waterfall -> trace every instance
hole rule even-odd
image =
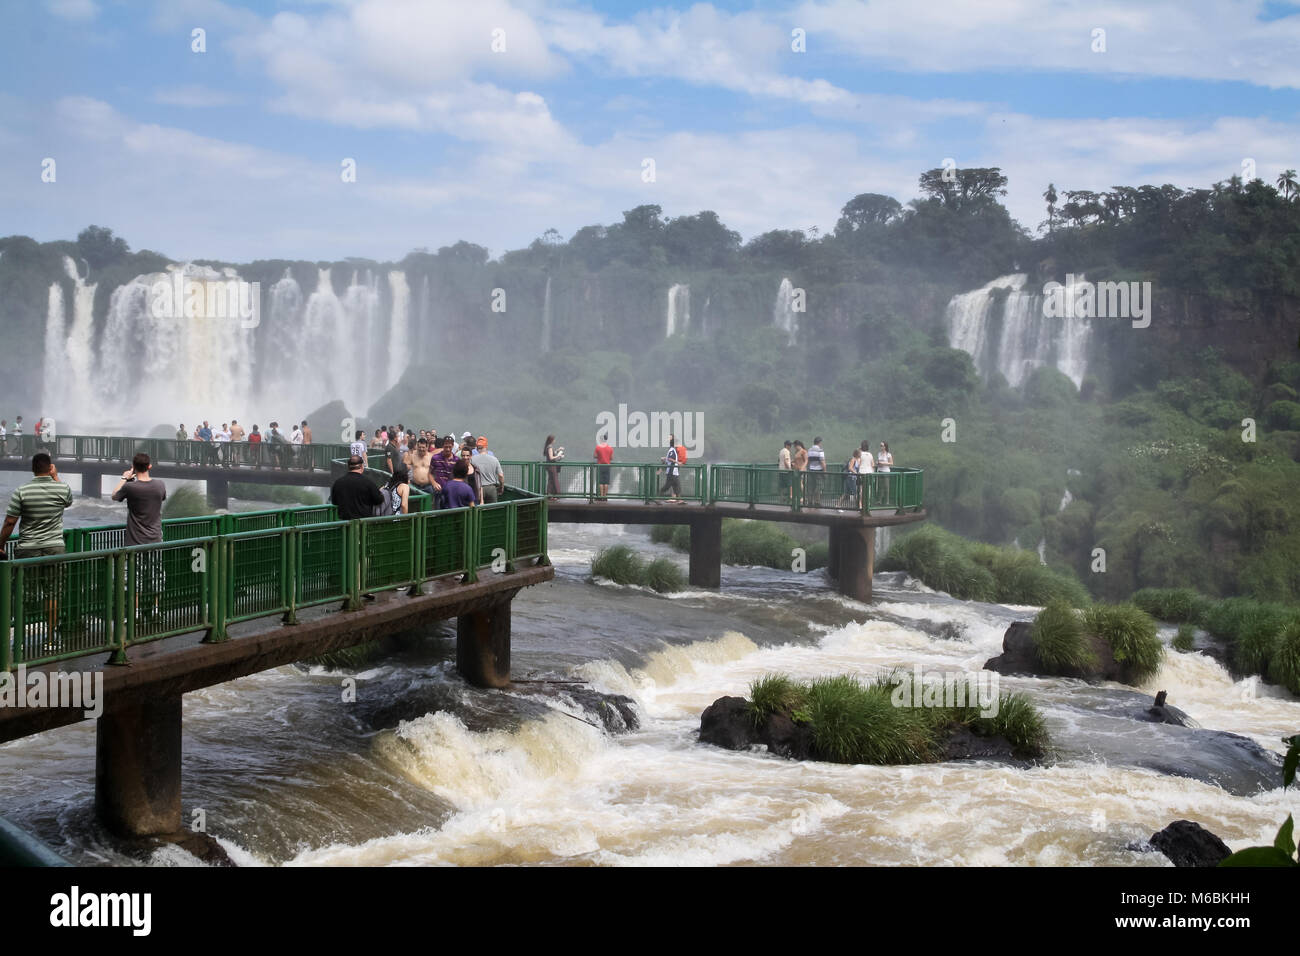
[[[390,388],[399,381],[406,368],[410,352],[409,329],[409,308],[410,290],[405,274],[394,269],[387,274],[392,303],[391,308],[390,332],[387,344],[388,348],[387,383]]]
[[[542,336],[541,351],[545,353],[551,351],[551,335],[552,313],[551,290],[551,278],[548,274],[545,286],[542,321]]]
[[[794,295],[793,286],[789,278],[783,278],[780,284],[773,309],[773,319],[775,326],[786,332],[789,345],[794,345],[797,339],[798,321],[793,305]]]
[[[887,526],[880,526],[875,529],[875,561],[878,562],[887,552],[891,544],[892,538],[892,529]]]
[[[678,332],[684,332],[688,329],[690,320],[689,285],[675,284],[668,290],[666,310],[666,330],[665,337],[671,337]]]
[[[1026,289],[1027,275],[1019,273],[999,277],[978,289],[953,296],[946,310],[950,346],[970,353],[979,373],[986,378],[999,371],[1011,386],[1021,386],[1035,368],[1052,365],[1080,386],[1087,370],[1087,353],[1092,331],[1091,319],[1072,317],[1066,319],[1050,318],[1044,314],[1044,296],[1039,292]],[[1079,293],[1076,287],[1067,287],[1067,295],[1074,299]]]
[[[137,276],[114,289],[98,330],[92,313],[96,287],[81,280],[71,259],[65,259],[65,270],[75,285],[70,303],[58,282],[49,291],[45,336],[44,391],[40,412],[71,428],[139,433],[160,423],[239,420],[248,424],[298,420],[316,407],[338,398],[360,415],[400,379],[411,351],[410,291],[404,271],[387,272],[387,295],[381,295],[380,276],[369,270],[356,273],[342,297],[335,294],[329,268],[319,269],[316,289],[307,298],[288,268],[264,297],[259,287],[242,282],[234,269],[217,270],[189,263],[169,266],[167,271]]]
[[[430,288],[428,275],[426,274],[421,278],[420,299],[420,315],[416,345],[417,352],[422,353],[429,348],[436,347],[437,343],[433,337],[430,327],[431,304],[430,299]]]
[[[1064,511],[1074,499],[1068,488],[1066,488],[1058,508],[1058,513]]]
[[[1046,565],[1046,538],[1041,538],[1036,549],[1041,564]]]

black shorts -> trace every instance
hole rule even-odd
[[[598,468],[598,484],[603,485],[607,485],[611,483],[611,467],[607,465],[600,465]]]

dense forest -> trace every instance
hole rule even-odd
[[[711,211],[666,218],[658,205],[638,205],[613,224],[584,226],[566,240],[554,230],[495,259],[471,241],[411,253],[399,263],[263,261],[226,265],[267,288],[288,271],[309,293],[324,266],[341,295],[357,270],[401,269],[419,301],[405,376],[369,409],[350,409],[370,421],[396,421],[486,432],[503,458],[535,457],[547,432],[559,435],[574,460],[586,459],[599,412],[628,407],[703,414],[703,459],[774,461],[782,439],[822,437],[830,459],[841,462],[861,439],[888,440],[898,463],[926,468],[926,503],[934,522],[973,539],[1032,548],[1043,540],[1048,564],[1074,572],[1097,598],[1122,599],[1138,588],[1186,586],[1210,595],[1294,601],[1300,597],[1300,191],[1292,170],[1272,184],[1233,179],[1204,188],[1116,187],[1106,192],[1046,189],[1044,222],[1026,230],[1001,205],[1008,180],[994,168],[924,172],[918,198],[905,205],[886,195],[864,194],[849,199],[832,231],[773,230],[744,242]],[[1100,319],[1082,387],[1052,367],[1039,368],[1015,389],[999,373],[981,375],[968,353],[950,347],[944,311],[953,295],[1018,271],[1036,288],[1073,272],[1096,280],[1150,281],[1155,313],[1149,329]],[[15,370],[2,397],[5,409],[40,391],[47,290],[57,281],[72,298],[64,255],[96,276],[95,324],[106,314],[113,288],[170,262],[162,253],[131,250],[108,230],[92,226],[73,241],[40,244],[21,235],[0,240],[0,297]],[[281,331],[264,322],[252,357],[266,374],[297,357]],[[795,340],[774,320],[774,301],[783,278],[805,295]],[[668,289],[688,285],[690,319],[665,336]],[[647,448],[618,456],[635,460],[656,454]],[[504,311],[493,310],[496,290],[506,293]],[[284,421],[311,410],[274,410]]]

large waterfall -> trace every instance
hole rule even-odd
[[[670,337],[679,332],[684,332],[689,328],[690,320],[690,306],[689,285],[675,284],[668,290],[667,297],[665,324],[666,328],[665,337]]]
[[[773,309],[773,319],[775,326],[786,332],[789,345],[794,345],[797,339],[798,321],[794,304],[794,288],[789,278],[783,278],[780,284]]]
[[[997,278],[981,288],[954,296],[946,309],[950,345],[971,354],[977,369],[985,378],[999,371],[1013,387],[1021,385],[1035,368],[1052,365],[1080,386],[1087,370],[1087,353],[1092,331],[1092,320],[1078,317],[1072,308],[1061,318],[1046,317],[1042,292],[1026,289],[1026,275],[1018,273]]]
[[[319,406],[338,398],[355,414],[362,414],[402,376],[413,348],[410,291],[404,271],[389,270],[382,286],[378,273],[357,269],[342,296],[335,294],[329,268],[319,269],[315,288],[307,297],[289,269],[268,291],[242,281],[236,272],[189,264],[169,266],[167,272],[140,275],[112,290],[106,313],[97,323],[94,313],[95,286],[82,280],[71,258],[64,265],[74,291],[69,302],[59,281],[50,286],[46,324],[44,392],[39,412],[58,421],[62,430],[99,430],[137,433],[162,423],[211,421],[215,425],[235,418],[246,425],[298,421]],[[230,308],[212,309],[228,291]]]

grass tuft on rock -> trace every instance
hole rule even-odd
[[[991,717],[976,716],[971,725],[972,731],[983,736],[999,735],[1007,739],[1018,754],[1037,757],[1045,753],[1050,741],[1043,716],[1027,695],[1022,693],[1000,695],[998,713]]]
[[[1156,620],[1134,604],[1099,605],[1086,608],[1081,615],[1084,630],[1099,637],[1110,645],[1115,660],[1121,664],[1124,682],[1136,685],[1144,683],[1158,672],[1163,661],[1165,649],[1157,634]]]
[[[1300,694],[1300,615],[1293,615],[1280,629],[1273,644],[1267,667],[1267,676],[1270,681],[1285,686],[1293,693]]]
[[[682,571],[670,558],[661,557],[653,560],[645,566],[642,577],[643,583],[659,593],[668,593],[682,591],[686,585],[686,580]]]
[[[360,670],[381,659],[389,652],[383,640],[375,640],[325,653],[314,657],[303,659],[300,663],[312,666],[320,666],[337,670]]]
[[[1038,613],[1032,625],[1031,636],[1040,660],[1049,671],[1054,673],[1069,669],[1089,670],[1099,665],[1095,654],[1087,642],[1082,622],[1073,608],[1062,599],[1050,602]]]
[[[203,516],[214,514],[214,510],[209,506],[205,495],[194,484],[185,484],[173,489],[168,489],[168,495],[163,505],[162,518],[173,518]]]
[[[661,593],[680,591],[687,585],[682,570],[668,558],[658,558],[647,563],[631,548],[625,545],[615,545],[599,551],[592,561],[591,570],[593,575],[605,578],[619,585],[637,585],[647,587]]]
[[[1192,624],[1184,623],[1179,625],[1177,633],[1172,642],[1172,645],[1176,651],[1184,653],[1190,652],[1195,649],[1195,629]]]
[[[807,698],[807,692],[805,687],[788,676],[781,674],[769,674],[755,680],[750,684],[749,693],[750,711],[756,725],[760,724],[773,714],[780,713],[794,714],[805,710]]]

